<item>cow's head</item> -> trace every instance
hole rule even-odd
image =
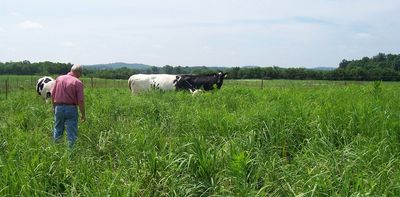
[[[227,77],[228,73],[223,73],[221,70],[217,75],[217,81],[216,85],[217,83],[217,88],[220,89],[223,84],[223,79]]]

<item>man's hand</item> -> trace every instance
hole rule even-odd
[[[85,111],[85,106],[84,101],[78,101],[78,104],[81,115],[81,121],[84,122],[85,122],[86,119],[85,114],[86,114]]]
[[[86,121],[86,117],[85,116],[81,116],[81,122],[85,122]]]

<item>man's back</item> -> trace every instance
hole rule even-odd
[[[83,101],[84,98],[83,93],[83,85],[81,81],[71,73],[68,73],[68,74],[60,76],[56,79],[56,83],[53,90],[52,94],[54,99],[53,102],[57,104],[72,104],[77,105],[79,101]]]

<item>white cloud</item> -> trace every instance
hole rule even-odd
[[[17,25],[20,27],[20,28],[28,30],[42,29],[45,27],[40,23],[28,20],[26,21],[25,21]]]

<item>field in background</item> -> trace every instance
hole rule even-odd
[[[54,144],[50,138],[53,121],[51,105],[47,105],[36,95],[30,77],[15,77],[21,80],[5,100],[4,94],[0,94],[0,195],[23,196],[39,195],[130,196],[207,196],[211,195],[232,196],[323,196],[378,195],[397,196],[400,191],[400,83],[371,82],[307,81],[273,80],[265,81],[263,90],[259,80],[227,80],[221,90],[193,96],[186,92],[149,92],[134,97],[130,93],[125,82],[100,81],[92,89],[90,79],[84,79],[88,121],[80,124],[80,131],[76,147],[71,151],[67,149],[66,143]],[[0,76],[0,83],[5,78]]]
[[[354,84],[364,84],[372,82],[348,81],[344,81],[304,80],[260,80],[225,80],[224,84],[228,86],[244,87],[251,88],[257,88],[261,89],[271,87],[303,86],[331,86],[333,85],[338,86]],[[34,90],[38,79],[43,76],[27,76],[9,75],[11,76],[4,75],[0,75],[0,94],[3,93],[4,95],[6,90],[10,91],[19,90]],[[82,80],[86,88],[128,88],[127,80],[115,79],[110,79],[90,78],[84,77],[80,79]],[[52,76],[54,79],[58,76]],[[391,82],[386,82],[389,84]]]
[[[7,87],[10,91],[13,90],[21,90],[32,89],[34,90],[38,79],[42,77],[43,76],[25,76],[9,75],[11,76],[4,75],[0,75],[0,93],[5,93],[6,88],[6,84],[8,83],[8,87]],[[107,79],[91,78],[83,77],[81,79],[87,88],[128,88],[127,81],[128,80],[112,79]],[[54,79],[58,76],[52,76]]]

